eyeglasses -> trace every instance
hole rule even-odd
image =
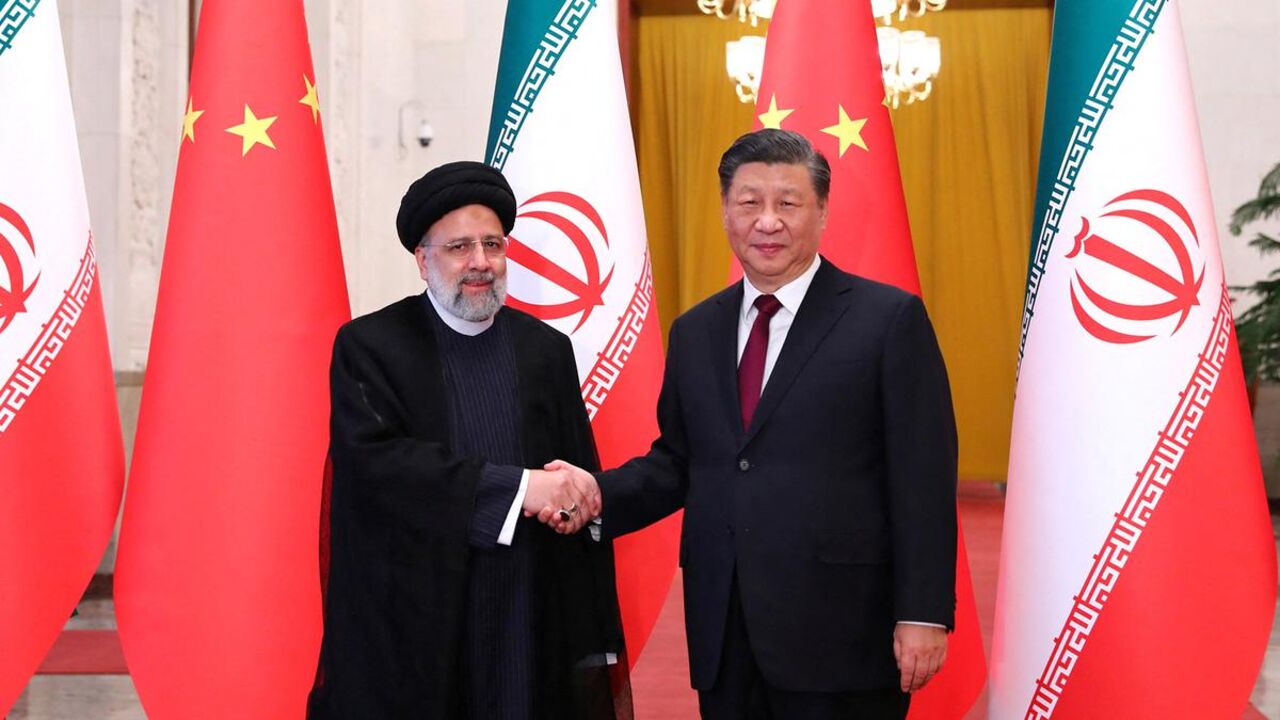
[[[421,243],[421,247],[437,247],[442,249],[447,257],[458,259],[466,258],[472,254],[476,245],[480,246],[486,256],[490,258],[497,258],[505,256],[507,248],[507,239],[503,237],[488,237],[476,240],[458,240],[439,244]]]

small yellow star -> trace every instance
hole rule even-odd
[[[183,137],[195,143],[194,128],[196,122],[204,112],[203,110],[193,110],[193,100],[189,97],[186,111],[183,121]]]
[[[244,110],[244,123],[225,130],[228,132],[242,137],[242,157],[246,155],[251,148],[258,144],[262,144],[271,149],[275,149],[275,145],[268,134],[268,129],[276,120],[277,116],[257,118],[246,103]]]
[[[839,156],[842,157],[851,145],[855,145],[866,151],[868,149],[861,135],[861,131],[867,120],[866,118],[851,120],[842,105],[838,105],[839,120],[838,124],[820,130],[839,139]]]
[[[306,88],[306,94],[298,102],[311,108],[311,112],[313,117],[313,123],[318,123],[318,114],[320,109],[316,87],[305,75],[303,77]]]
[[[771,96],[770,106],[768,111],[759,115],[759,118],[764,128],[780,129],[782,121],[795,110],[793,109],[780,109],[777,107],[776,94]]]

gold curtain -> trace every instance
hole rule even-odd
[[[926,101],[894,111],[894,122],[923,293],[945,354],[952,383],[961,443],[960,474],[964,479],[1003,480],[1006,474],[1017,349],[1049,49],[1051,10],[1046,7],[992,8],[948,9],[910,23],[939,37],[943,45],[943,67],[933,95]],[[684,14],[638,16],[635,29],[634,108],[639,166],[659,308],[664,330],[677,315],[726,284],[729,253],[721,228],[716,167],[721,152],[752,125],[752,107],[739,102],[724,69],[724,43],[754,30],[740,23]]]
[[[1045,94],[1052,12],[1047,8],[949,10],[928,14],[911,25],[940,37],[944,53],[942,69],[932,97],[894,112],[895,131],[923,293],[948,364],[961,443],[960,472],[964,479],[1002,480],[1006,479],[1017,355]]]
[[[728,284],[730,255],[721,222],[717,168],[721,154],[735,138],[752,128],[753,106],[740,102],[725,72],[725,43],[753,30],[750,26],[699,15],[642,15],[636,18],[636,53],[632,79],[639,171],[663,337],[677,315]]]

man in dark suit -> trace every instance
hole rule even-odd
[[[689,310],[672,325],[658,414],[661,433],[648,454],[596,476],[603,494],[603,530],[613,536],[635,531],[683,507],[685,512],[679,557],[684,574],[686,623],[692,676],[704,718],[904,718],[911,695],[941,668],[953,619],[956,551],[956,435],[946,370],[922,302],[907,292],[843,272],[816,254],[826,220],[830,172],[827,162],[799,133],[764,129],[737,139],[719,164],[724,227],[746,278]]]
[[[479,162],[456,162],[434,169],[408,188],[396,223],[400,241],[414,256],[428,290],[348,323],[336,335],[332,367],[330,566],[321,657],[308,709],[310,720],[425,718],[492,720],[614,720],[631,717],[627,697],[612,697],[626,683],[611,545],[584,535],[557,534],[530,516],[562,517],[561,532],[576,529],[599,507],[594,481],[542,470],[524,470],[564,456],[591,468],[597,458],[569,338],[529,315],[504,307],[507,239],[516,215],[516,199],[501,173]]]

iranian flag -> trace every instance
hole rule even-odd
[[[780,128],[801,133],[829,160],[831,171],[828,224],[819,248],[822,255],[843,270],[921,295],[890,112],[886,106],[874,20],[867,0],[814,3],[797,0],[780,0],[770,24],[756,109],[757,127]],[[909,718],[929,720],[964,717],[983,689],[986,666],[962,528],[957,539],[955,631],[949,635],[946,662],[937,676],[913,696]],[[731,277],[739,278],[742,272],[735,261]]]
[[[510,181],[520,204],[509,248],[508,305],[538,317],[569,336],[574,345],[582,391],[604,467],[613,467],[647,450],[658,433],[654,411],[661,380],[663,358],[635,155],[617,39],[617,4],[612,0],[523,0],[508,6],[486,156]],[[618,591],[630,662],[635,663],[663,605],[675,567],[680,517],[674,516],[615,542]]]
[[[1055,6],[1050,76],[1025,305],[993,650],[990,717],[996,720],[1114,718],[1234,718],[1243,713],[1267,643],[1276,598],[1276,558],[1202,155],[1177,6],[1168,0],[1072,0]]]
[[[76,606],[110,539],[120,499],[123,479],[123,452],[99,281],[66,71],[57,7],[53,0],[0,1],[0,418],[0,718],[12,706]]]

